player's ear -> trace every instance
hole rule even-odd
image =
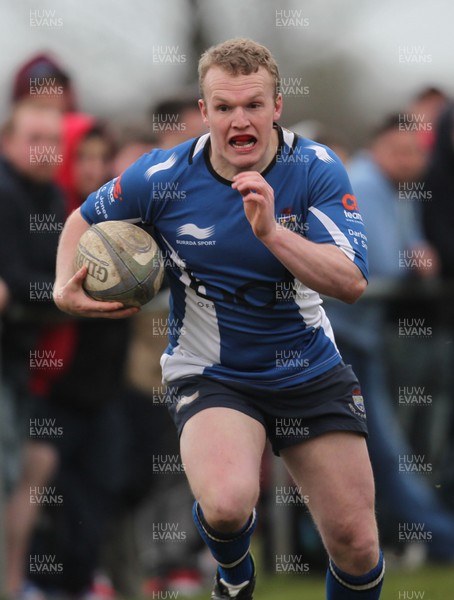
[[[280,118],[282,111],[283,105],[283,101],[282,94],[278,93],[275,100],[275,106],[273,120],[276,121]]]
[[[198,101],[198,105],[200,110],[203,121],[209,128],[209,124],[207,112],[207,108],[204,100],[203,99],[199,99]]]

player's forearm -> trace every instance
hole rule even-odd
[[[297,234],[282,227],[277,227],[275,233],[262,241],[267,247],[297,279],[310,288],[322,294],[339,299],[348,303],[353,303],[360,297],[366,287],[367,283],[359,268],[336,246],[329,244],[316,244]]]
[[[78,242],[81,236],[90,226],[81,215],[79,209],[76,209],[67,220],[61,234],[57,253],[56,270],[56,278],[54,288],[55,291],[64,286],[75,273],[74,258]]]

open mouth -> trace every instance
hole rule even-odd
[[[256,138],[250,135],[237,135],[232,137],[229,141],[229,143],[233,148],[241,150],[245,150],[253,148],[257,142]]]

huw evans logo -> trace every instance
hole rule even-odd
[[[300,437],[307,438],[310,434],[310,430],[308,426],[303,426],[303,419],[296,417],[290,418],[276,418],[275,423],[275,433],[276,437]]]
[[[181,461],[179,455],[163,455],[153,455],[153,461],[152,470],[153,474],[180,474],[185,472],[185,466]]]
[[[166,522],[162,523],[153,523],[152,539],[155,541],[164,541],[168,542],[177,541],[186,541],[187,537],[187,532],[180,530],[180,525],[177,521],[173,523]]]
[[[179,46],[159,45],[153,45],[152,52],[152,63],[167,64],[186,63],[187,59],[187,55],[180,52]]]
[[[50,438],[59,438],[63,436],[63,427],[58,425],[55,418],[46,418],[42,419],[32,418],[29,425],[29,434],[31,438],[37,438],[41,439]]]
[[[398,537],[399,541],[410,542],[408,541],[423,542],[432,541],[433,536],[432,531],[426,530],[426,524],[421,522],[399,522],[398,529]]]
[[[431,405],[433,400],[432,394],[427,394],[425,386],[399,386],[398,391],[399,396],[398,397],[399,405],[419,405],[424,406]]]
[[[34,350],[30,352],[30,369],[59,369],[63,367],[63,359],[58,357],[55,350]]]
[[[188,223],[181,226],[177,229],[177,237],[189,237],[195,239],[187,240],[176,240],[176,244],[193,245],[216,245],[216,240],[208,240],[215,234],[215,225],[204,228],[199,227],[193,223]]]
[[[37,574],[58,574],[63,572],[63,567],[62,563],[58,563],[56,559],[56,555],[43,555],[36,554],[30,555],[29,566],[29,572]]]
[[[286,505],[284,506],[293,505],[299,505],[304,506],[309,503],[309,496],[303,494],[301,487],[297,486],[276,486],[275,490],[276,502],[277,505]]]
[[[63,18],[57,14],[56,10],[40,9],[30,9],[29,16],[29,21],[30,27],[48,27],[46,28],[63,27]]]
[[[425,322],[425,318],[399,318],[398,327],[399,325],[399,337],[414,338],[418,337],[423,338],[431,337],[433,332],[431,326],[426,326]]]
[[[305,574],[309,573],[310,567],[309,563],[303,562],[303,557],[300,555],[296,555],[290,554],[288,555],[282,554],[275,556],[275,569],[276,573],[282,573],[289,574],[287,573],[298,574]]]
[[[57,493],[57,487],[41,486],[30,486],[30,504],[34,504],[52,506],[63,505],[63,495]]]

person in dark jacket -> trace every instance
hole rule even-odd
[[[441,116],[438,125],[432,154],[429,167],[425,179],[425,188],[431,192],[432,201],[424,204],[424,222],[427,237],[438,251],[441,264],[441,273],[444,278],[454,279],[454,147],[454,103],[450,103]]]
[[[53,588],[72,594],[83,594],[91,587],[106,524],[121,483],[122,432],[121,391],[123,370],[128,344],[128,321],[117,324],[71,319],[64,323],[53,322],[45,328],[36,343],[34,352],[40,368],[31,371],[28,384],[33,400],[30,435],[24,446],[21,476],[7,509],[8,592],[19,597]],[[89,115],[68,113],[64,116],[61,159],[55,176],[66,197],[63,213],[69,214],[88,193],[102,182],[110,171],[112,144],[102,127]],[[33,557],[55,555],[56,564],[61,566],[61,572],[48,574],[49,569],[32,569]],[[57,243],[56,239],[52,251],[52,266],[54,261]]]
[[[9,301],[3,316],[1,345],[3,410],[2,429],[3,444],[7,446],[4,475],[8,493],[12,488],[18,475],[19,449],[30,430],[31,400],[29,389],[30,374],[51,360],[60,365],[64,364],[63,346],[51,356],[41,358],[35,353],[40,338],[48,324],[67,321],[60,318],[52,303],[52,289],[55,254],[59,236],[65,217],[65,204],[63,195],[53,181],[61,156],[62,117],[60,111],[46,106],[24,102],[15,107],[3,130],[0,163],[0,218],[2,225],[0,240],[0,276],[6,285]],[[13,591],[16,583],[13,578],[8,581],[8,591]],[[48,454],[43,456],[43,464],[48,464]]]
[[[441,276],[446,289],[436,308],[439,328],[444,333],[445,347],[443,354],[443,376],[447,389],[452,390],[454,383],[452,367],[454,356],[452,340],[454,335],[454,304],[453,300],[454,272],[454,102],[450,102],[441,114],[436,130],[432,155],[425,179],[425,188],[431,195],[431,201],[424,203],[423,208],[424,225],[427,237],[438,251],[441,265]],[[449,409],[451,417],[446,422],[444,435],[448,446],[445,450],[441,474],[444,484],[441,490],[442,497],[451,510],[454,511],[454,429],[454,399],[451,392]]]

